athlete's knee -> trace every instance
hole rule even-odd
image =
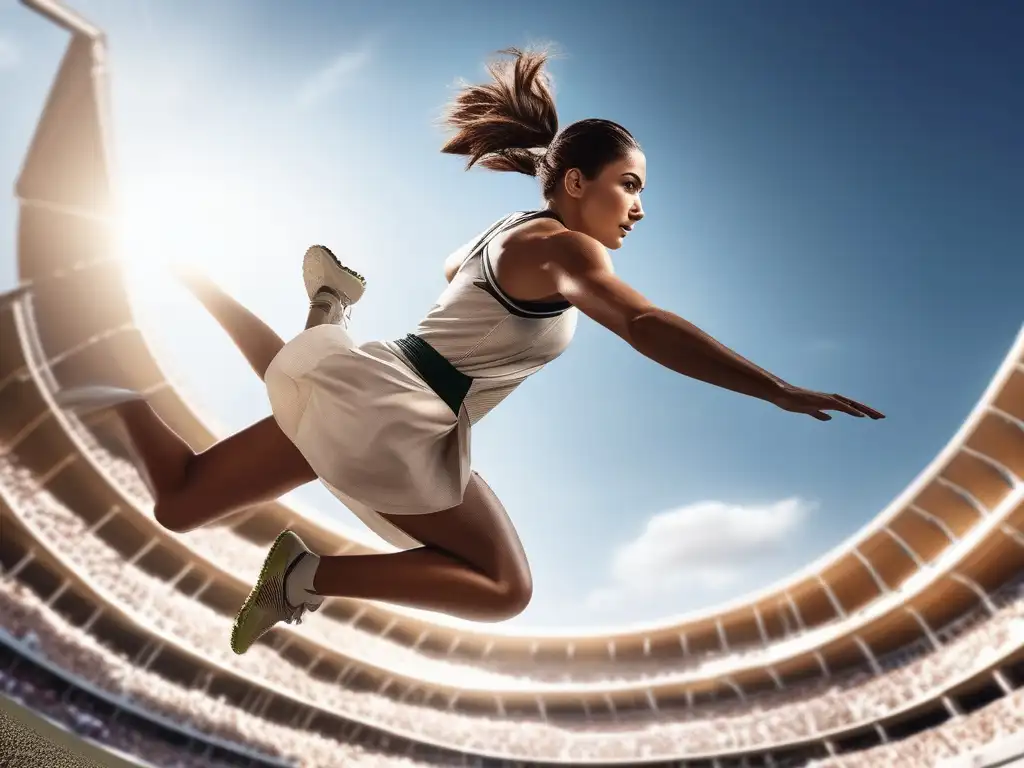
[[[532,578],[528,570],[517,574],[514,578],[507,578],[497,583],[492,604],[493,617],[491,621],[502,621],[513,618],[523,612],[532,600],[533,590]]]
[[[528,573],[525,578],[510,585],[507,592],[506,605],[509,614],[508,619],[520,614],[526,609],[532,600],[533,592],[533,587],[532,580]]]
[[[187,515],[188,509],[179,501],[179,497],[173,496],[158,498],[154,505],[153,513],[156,520],[161,526],[170,531],[177,533],[188,533],[196,528],[194,515]]]

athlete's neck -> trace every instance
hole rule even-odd
[[[566,210],[567,206],[561,205],[555,202],[549,202],[544,210],[548,211],[554,214],[563,225],[568,229],[578,231],[580,222],[577,219],[570,211]]]

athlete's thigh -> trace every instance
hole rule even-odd
[[[473,472],[461,504],[448,510],[424,515],[383,515],[386,519],[420,542],[455,556],[482,571],[494,579],[529,586],[531,582],[528,562],[519,537],[503,505],[492,490],[477,473]]]
[[[316,475],[303,456],[271,416],[259,421],[235,434],[218,442],[192,459],[182,493],[169,500],[177,506],[185,504],[196,505],[196,517],[206,517],[212,510],[225,513],[275,499],[299,486],[316,479]]]

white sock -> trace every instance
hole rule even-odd
[[[311,601],[311,597],[316,597],[313,588],[314,577],[320,561],[320,556],[310,553],[301,555],[299,560],[285,580],[285,598],[289,605],[296,607],[303,605]]]
[[[315,307],[321,309],[326,315],[323,324],[339,324],[343,318],[346,304],[342,300],[335,292],[329,289],[322,288],[314,297],[310,304],[311,308]]]

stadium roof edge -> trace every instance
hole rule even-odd
[[[87,21],[84,17],[58,0],[21,0],[22,4],[40,14],[59,26],[74,34],[83,36],[102,44],[106,42],[106,35],[101,29]]]

